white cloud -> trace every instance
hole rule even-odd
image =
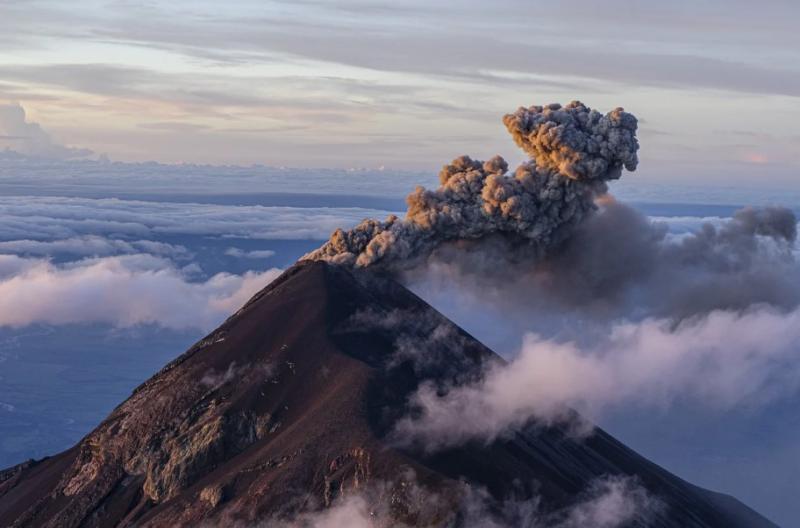
[[[80,256],[108,256],[118,254],[131,254],[143,252],[175,258],[187,258],[191,256],[188,250],[183,246],[148,240],[138,240],[128,241],[112,239],[94,235],[84,235],[65,239],[45,241],[28,239],[0,241],[0,253],[9,253],[36,256],[51,256],[57,254],[68,254]]]
[[[246,251],[239,248],[232,247],[225,250],[225,255],[227,255],[236,258],[259,259],[265,259],[271,257],[275,255],[275,251],[269,250],[260,250]]]
[[[209,189],[218,194],[289,193],[310,193],[338,196],[348,195],[395,197],[403,197],[417,185],[430,185],[436,182],[435,171],[419,172],[356,168],[343,169],[275,167],[260,165],[210,165],[185,163],[167,164],[152,162],[136,163],[112,162],[102,159],[56,160],[26,157],[0,150],[0,184],[35,189],[31,194],[40,194],[41,190],[66,190],[68,195],[84,192],[89,196],[98,191],[122,195],[134,193],[149,195],[161,193],[183,195],[195,193],[199,196],[209,195]]]
[[[294,521],[282,523],[284,528],[375,528],[375,522],[369,506],[363,497],[355,495],[339,502],[329,509],[316,513],[302,515]],[[276,522],[275,528],[279,528]]]
[[[14,255],[10,255],[0,254],[0,280],[3,280],[9,277],[13,277],[15,275],[36,265],[36,261],[24,258]]]
[[[0,145],[25,154],[55,159],[68,159],[85,157],[92,154],[91,150],[66,147],[55,142],[51,136],[37,123],[28,121],[24,108],[18,104],[0,105]]]
[[[785,313],[761,305],[744,312],[716,311],[677,323],[667,319],[647,319],[643,321],[618,323],[601,340],[586,346],[543,339],[533,334],[526,335],[520,353],[507,364],[491,367],[481,382],[453,388],[442,397],[433,386],[424,386],[411,401],[423,411],[419,418],[406,418],[398,424],[397,431],[403,441],[418,441],[432,450],[472,439],[490,440],[522,426],[531,418],[547,421],[559,420],[568,416],[568,406],[595,417],[612,406],[636,406],[663,407],[679,400],[722,409],[760,405],[775,399],[796,393],[800,386],[800,309]]]
[[[671,233],[678,234],[690,233],[699,229],[705,224],[709,224],[718,228],[723,225],[728,219],[723,217],[715,216],[700,217],[696,216],[648,216],[649,220],[655,223],[666,225]]]
[[[466,528],[614,528],[626,526],[633,522],[644,523],[652,521],[663,509],[663,502],[651,495],[633,478],[621,476],[608,476],[593,480],[572,506],[546,514],[540,511],[540,500],[537,496],[524,501],[495,501],[480,487],[464,486],[459,502],[453,502],[425,489],[415,481],[403,483],[402,494],[408,498],[409,505],[415,505],[420,510],[412,509],[409,514],[416,517],[418,522],[425,523],[428,517],[437,518],[436,525],[454,524]],[[370,488],[360,493],[345,495],[328,508],[313,512],[302,513],[288,520],[275,520],[255,525],[264,528],[376,528],[386,526],[398,528],[411,528],[395,519],[385,497],[398,495],[388,483],[372,484]],[[236,528],[245,528],[234,523]]]
[[[170,328],[192,328],[210,330],[238,308],[280,273],[277,269],[235,275],[220,273],[203,282],[191,282],[167,260],[148,255],[125,256],[88,259],[60,266],[54,265],[46,260],[22,259],[18,257],[0,256],[0,326],[18,327],[33,324],[105,323],[120,327],[142,324],[155,324]]]
[[[65,239],[88,236],[99,236],[135,238],[155,238],[162,235],[197,235],[262,239],[326,239],[336,227],[352,225],[367,217],[387,215],[386,211],[361,208],[312,208],[244,206],[128,200],[50,197],[0,197],[0,240],[42,240]]]
[[[648,495],[647,491],[631,478],[617,477],[610,477],[603,479],[599,479],[592,484],[585,500],[578,503],[567,511],[564,519],[551,528],[613,528],[627,525],[633,521],[646,521],[664,506],[658,500]]]

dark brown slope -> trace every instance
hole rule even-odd
[[[633,475],[668,506],[649,526],[748,527],[775,526],[731,498],[696,488],[650,463],[601,431],[579,442],[554,429],[534,429],[488,446],[475,444],[428,455],[395,448],[384,439],[394,419],[405,413],[405,400],[422,379],[460,382],[475,375],[481,362],[501,359],[400,285],[389,280],[361,276],[318,262],[297,264],[260,293],[218,329],[141,386],[98,427],[75,447],[57,456],[0,472],[0,526],[196,526],[205,519],[227,526],[235,521],[251,522],[310,507],[324,507],[341,494],[383,483],[394,515],[419,525],[414,500],[402,487],[411,469],[420,485],[443,496],[442,505],[457,499],[464,481],[486,487],[494,498],[539,496],[548,510],[566,506],[596,478],[606,475]],[[427,361],[404,360],[402,344],[411,339]],[[428,520],[444,520],[453,508],[446,506],[429,513]]]

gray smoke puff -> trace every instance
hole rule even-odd
[[[746,208],[736,211],[732,218],[718,224],[706,223],[696,230],[676,236],[670,235],[666,225],[652,221],[629,206],[612,200],[604,200],[600,211],[573,231],[565,243],[533,266],[525,262],[495,262],[493,274],[481,273],[479,278],[481,290],[493,289],[503,292],[503,307],[515,308],[522,306],[531,311],[538,310],[537,315],[527,317],[526,326],[559,306],[562,313],[577,310],[602,320],[630,319],[637,320],[648,317],[666,317],[677,321],[706,314],[715,310],[744,310],[756,304],[767,304],[780,309],[794,309],[800,302],[800,270],[794,254],[798,220],[792,210],[780,207]],[[452,273],[480,273],[481,269],[471,261],[457,262],[461,269],[453,269]],[[516,279],[508,286],[504,284],[509,275]]]
[[[734,222],[728,225],[727,229],[722,232],[726,235],[731,236],[737,234],[753,236],[757,235],[770,237],[774,239],[782,239],[793,244],[797,236],[797,218],[792,210],[782,207],[771,206],[762,208],[747,207],[739,210],[734,214]]]
[[[494,235],[505,237],[514,242],[544,251],[565,239],[571,231],[596,209],[594,199],[606,191],[605,181],[618,178],[623,166],[630,171],[636,169],[638,144],[635,137],[637,123],[635,117],[618,109],[604,116],[576,101],[565,106],[530,107],[505,116],[504,121],[515,140],[533,158],[518,167],[512,176],[507,174],[508,164],[499,155],[483,163],[463,155],[444,167],[439,174],[440,186],[435,191],[418,187],[407,197],[408,209],[404,219],[391,216],[382,222],[369,218],[349,231],[337,230],[323,246],[303,257],[304,260],[324,260],[338,264],[357,267],[379,265],[396,269],[424,257],[445,242],[479,240]]]
[[[558,104],[543,106],[520,107],[515,113],[506,115],[502,120],[517,144],[533,158],[539,168],[549,168],[567,177],[578,180],[595,178],[604,180],[620,178],[623,165],[627,170],[634,171],[638,163],[637,153],[638,143],[636,137],[637,119],[619,107],[604,116],[576,100],[564,107]]]

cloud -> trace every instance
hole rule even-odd
[[[0,254],[0,279],[11,277],[33,267],[37,264],[37,261],[27,259],[14,255],[10,255]]]
[[[613,528],[626,525],[633,522],[646,523],[651,520],[653,516],[663,509],[663,505],[638,484],[635,479],[623,477],[609,477],[593,482],[585,495],[585,499],[567,510],[563,519],[550,528],[583,528],[587,527],[602,528]]]
[[[627,207],[612,201],[567,245],[548,259],[530,262],[507,262],[508,248],[489,246],[472,255],[458,247],[439,255],[418,276],[408,275],[412,288],[480,338],[510,333],[512,345],[518,336],[524,336],[523,346],[517,351],[498,349],[511,357],[509,366],[491,366],[480,382],[452,386],[424,385],[409,401],[418,411],[396,425],[397,439],[432,449],[476,439],[486,441],[519,429],[533,418],[545,423],[573,418],[570,406],[595,418],[607,411],[632,406],[661,409],[679,402],[715,410],[756,407],[796,395],[800,379],[798,287],[799,270],[793,254],[797,220],[789,210],[777,208],[739,210],[731,219],[703,224],[696,231],[670,237],[663,225],[650,222]],[[395,345],[394,362],[411,359],[416,367],[446,364],[463,355],[463,337],[430,313],[412,314],[401,312],[357,314],[351,324],[390,330]]]
[[[246,251],[239,248],[230,247],[223,254],[236,258],[257,259],[264,259],[269,258],[275,255],[275,251],[269,250],[260,250]]]
[[[357,158],[366,163],[430,169],[442,150],[453,151],[464,134],[476,146],[495,140],[488,111],[523,93],[542,93],[549,97],[590,92],[604,98],[625,91],[631,105],[668,93],[676,105],[649,108],[652,126],[672,134],[657,144],[665,176],[686,159],[680,153],[690,140],[681,137],[680,123],[693,122],[692,145],[719,145],[717,155],[742,169],[741,153],[720,144],[716,130],[735,107],[740,121],[770,129],[757,98],[770,93],[787,114],[792,112],[791,98],[800,94],[800,77],[794,68],[796,37],[786,21],[796,19],[796,7],[783,3],[765,12],[739,2],[734,7],[715,1],[699,7],[679,2],[646,10],[617,0],[605,12],[584,1],[558,3],[545,10],[513,0],[494,10],[468,0],[457,10],[415,3],[401,10],[392,5],[348,6],[362,15],[357,20],[343,16],[347,9],[318,3],[288,3],[277,10],[258,4],[239,4],[222,15],[209,5],[194,5],[188,10],[162,5],[147,12],[123,2],[101,11],[88,6],[70,10],[43,3],[22,11],[17,6],[0,5],[0,18],[9,21],[1,38],[5,49],[21,49],[26,55],[0,65],[0,95],[27,101],[46,96],[61,115],[74,115],[82,139],[119,158],[233,162],[249,161],[344,166]],[[794,162],[792,144],[780,146],[762,139],[749,146],[779,163]],[[92,52],[79,60],[63,55],[52,42],[76,43]],[[700,173],[718,170],[720,160],[693,159]],[[116,64],[107,62],[105,49],[110,44],[127,51]],[[568,21],[575,38],[565,40],[558,30]],[[625,31],[620,31],[612,13],[626,13]],[[392,139],[376,133],[377,127],[393,129]],[[146,127],[152,122],[170,124],[156,132]],[[482,35],[479,46],[473,36],[478,27]],[[264,152],[265,136],[274,148]],[[419,129],[430,131],[421,141]]]
[[[707,87],[760,93],[783,93],[797,89],[797,75],[789,68],[781,68],[782,61],[765,65],[726,40],[733,34],[763,55],[786,58],[796,41],[790,21],[797,18],[797,6],[787,2],[774,2],[766,12],[744,2],[710,2],[699,6],[682,1],[663,6],[642,7],[616,0],[602,9],[584,0],[572,0],[543,8],[519,1],[504,2],[500,9],[489,9],[481,2],[465,1],[455,10],[416,1],[402,8],[388,2],[348,2],[341,6],[318,2],[284,2],[279,10],[259,5],[239,5],[223,15],[211,7],[196,4],[190,13],[175,6],[159,6],[147,12],[125,2],[100,11],[90,8],[71,10],[44,4],[21,9],[9,3],[0,4],[0,16],[10,24],[2,38],[5,45],[28,49],[43,45],[43,37],[72,40],[76,31],[91,44],[113,42],[231,66],[245,64],[250,68],[286,57],[381,71],[443,76],[495,70],[517,72],[546,71],[571,79],[583,77],[641,85]],[[568,20],[576,35],[566,43],[558,30]],[[625,13],[627,23],[620,33],[617,13]],[[690,52],[665,44],[686,41]],[[473,33],[478,25],[484,36],[477,46]],[[358,12],[358,20],[342,16],[342,12]],[[261,31],[265,23],[275,29],[268,33]],[[202,45],[196,39],[197,33],[205,35]],[[704,46],[711,37],[716,46]],[[738,56],[740,65],[730,60]],[[147,16],[149,24],[140,23]]]
[[[294,520],[282,523],[276,522],[268,525],[275,528],[374,528],[375,522],[370,507],[364,498],[356,495],[341,501],[329,509],[316,513],[303,514]]]
[[[672,320],[653,319],[615,324],[601,341],[588,345],[544,339],[534,334],[526,334],[521,350],[509,363],[490,367],[480,382],[450,388],[444,395],[440,386],[425,385],[411,398],[411,404],[421,412],[418,417],[403,419],[396,427],[398,438],[433,450],[475,439],[487,441],[519,429],[533,419],[546,424],[571,419],[570,407],[595,417],[615,406],[665,407],[679,401],[720,409],[755,406],[796,394],[800,388],[800,309],[785,313],[766,307],[755,307],[745,312],[716,311],[675,324]]]
[[[635,523],[653,522],[664,510],[663,502],[643,488],[635,478],[620,476],[607,476],[593,481],[571,506],[551,512],[542,511],[538,496],[522,501],[497,501],[481,488],[464,485],[459,486],[459,499],[445,498],[424,488],[414,480],[404,481],[399,488],[389,483],[370,483],[367,490],[342,496],[329,507],[317,511],[303,512],[287,519],[275,519],[250,527],[273,528],[376,528],[386,526],[409,528],[413,526],[455,525],[468,528],[619,528]],[[415,520],[411,526],[402,522],[402,510],[385,498],[392,497],[407,509],[406,516]],[[234,528],[244,528],[233,523]]]
[[[788,311],[800,304],[800,266],[795,258],[796,218],[790,210],[780,208],[742,209],[726,220],[714,218],[709,222],[679,220],[670,231],[668,223],[652,221],[624,204],[605,198],[598,212],[577,228],[561,246],[546,256],[518,256],[514,248],[497,241],[471,247],[443,246],[421,267],[406,273],[405,280],[423,297],[492,345],[504,326],[516,332],[517,337],[529,331],[548,337],[581,341],[605,332],[608,325],[619,319],[637,321],[647,318],[668,318],[676,321],[715,310],[742,310],[761,302]]]
[[[220,273],[203,282],[191,282],[168,261],[149,255],[130,255],[115,257],[94,258],[57,266],[45,260],[26,259],[10,256],[0,256],[0,326],[18,327],[34,324],[104,323],[119,327],[152,324],[169,328],[211,330],[281,272],[276,269],[235,275]]]
[[[34,196],[23,197],[0,197],[0,239],[13,242],[12,247],[22,247],[20,240],[81,239],[87,241],[86,237],[99,236],[130,239],[155,238],[166,235],[196,235],[261,239],[326,239],[337,226],[357,223],[366,216],[385,212],[372,209],[349,207],[336,208],[320,207],[303,208],[225,205],[196,203],[154,202],[135,200],[72,198]],[[131,242],[145,250],[142,242]]]
[[[25,255],[30,256],[50,256],[60,254],[68,254],[80,256],[106,256],[120,254],[146,253],[164,256],[175,259],[186,259],[191,257],[191,253],[183,246],[148,240],[139,240],[127,241],[102,237],[94,235],[84,235],[58,240],[28,240],[30,239],[0,241],[0,253]]]
[[[66,147],[55,142],[51,136],[38,124],[27,120],[24,108],[18,104],[0,105],[0,145],[6,140],[7,146],[24,154],[56,159],[67,159],[87,157],[93,153],[89,150]]]
[[[26,157],[0,150],[0,184],[12,189],[25,189],[32,195],[51,195],[62,192],[64,196],[107,197],[159,196],[161,200],[172,198],[177,201],[207,203],[215,196],[230,195],[252,199],[262,198],[275,200],[275,193],[307,194],[313,189],[312,198],[301,202],[306,206],[314,206],[320,195],[328,195],[336,206],[366,203],[367,198],[392,197],[394,203],[414,186],[435,181],[435,175],[421,172],[356,168],[343,169],[274,167],[259,165],[230,165],[218,166],[183,163],[178,164],[110,162],[102,159],[50,160]]]
[[[720,24],[721,7],[712,2],[704,9],[695,9],[696,17],[683,17],[684,7],[657,10],[658,15],[617,2],[610,12],[624,12],[634,20],[624,34],[606,29],[617,21],[591,4],[581,0],[543,10],[525,3],[509,2],[504,9],[486,11],[485,6],[468,1],[462,9],[444,9],[418,3],[402,11],[391,5],[360,7],[355,3],[349,4],[360,13],[363,20],[343,26],[339,11],[331,12],[329,5],[315,4],[268,12],[257,9],[242,17],[177,17],[164,8],[156,22],[145,27],[138,23],[141,12],[122,8],[114,20],[93,20],[88,31],[104,41],[113,40],[230,64],[273,61],[276,53],[329,64],[344,64],[352,67],[444,77],[463,76],[464,72],[502,71],[515,72],[544,71],[570,79],[586,78],[637,85],[717,88],[755,93],[798,93],[798,76],[791,69],[759,64],[743,55],[738,63],[701,45],[700,29],[710,34],[725,27]],[[786,21],[795,16],[796,7],[786,4],[768,14],[740,3],[723,16],[727,25],[775,53],[795,42]],[[566,45],[555,31],[567,19],[581,34],[578,44]],[[673,48],[663,49],[664,41],[695,41],[694,53],[683,53]],[[773,41],[741,20],[762,20],[763,27],[772,27]],[[477,17],[485,33],[478,50],[471,32]],[[436,32],[415,30],[421,18],[441,31]],[[202,31],[208,45],[199,47],[194,36]],[[623,46],[624,52],[610,45],[634,41],[639,47]],[[268,34],[259,30],[265,22],[277,28]],[[609,45],[582,45],[586,40]],[[397,52],[396,42],[403,42],[402,53]],[[781,47],[774,43],[778,36],[783,38]],[[658,44],[660,53],[650,51]]]
[[[800,386],[800,330],[800,267],[795,258],[797,218],[784,208],[740,209],[730,219],[703,224],[693,231],[670,235],[665,225],[651,222],[627,206],[606,198],[597,214],[579,226],[559,249],[538,259],[514,260],[514,249],[498,243],[465,250],[458,246],[444,248],[423,267],[406,275],[415,290],[476,335],[491,340],[505,334],[504,351],[510,363],[490,366],[480,381],[449,387],[424,385],[410,400],[420,412],[397,423],[398,438],[434,449],[476,439],[489,440],[520,429],[534,419],[546,423],[572,418],[571,407],[596,419],[610,409],[637,407],[664,408],[679,402],[725,410],[759,406],[796,395]]]

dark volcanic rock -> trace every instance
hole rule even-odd
[[[537,497],[544,512],[566,507],[597,478],[609,475],[631,475],[664,505],[648,522],[647,526],[744,528],[773,525],[734,499],[694,487],[644,459],[601,431],[578,441],[556,427],[537,428],[485,445],[476,443],[429,454],[398,448],[386,440],[394,420],[408,412],[405,401],[424,379],[457,384],[479,375],[483,362],[502,360],[400,285],[383,278],[358,275],[315,261],[295,265],[251,300],[219,328],[142,385],[101,424],[72,449],[48,459],[28,462],[0,472],[0,526],[39,527],[116,526],[197,526],[206,520],[216,526],[255,523],[312,508],[326,508],[343,495],[370,490],[374,499],[388,504],[391,516],[412,525],[458,525],[457,505],[466,488],[487,490],[488,501]],[[417,337],[424,361],[410,359],[398,349],[399,335]]]

